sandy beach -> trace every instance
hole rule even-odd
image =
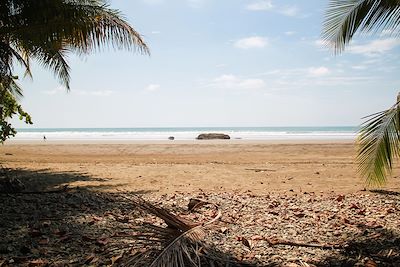
[[[72,187],[88,187],[95,190],[145,192],[157,194],[180,192],[188,193],[201,191],[212,192],[250,192],[260,195],[271,192],[355,193],[365,188],[364,180],[357,175],[355,161],[356,149],[353,142],[349,141],[295,141],[279,142],[230,140],[232,141],[132,142],[55,142],[9,142],[1,148],[0,159],[4,167],[19,170],[18,177],[36,188],[53,187],[67,184]],[[393,176],[385,188],[391,190],[400,190],[399,168],[395,167]]]
[[[218,211],[221,216],[207,231],[203,239],[207,253],[220,256],[212,259],[224,259],[242,264],[236,266],[288,266],[295,267],[312,266],[400,266],[399,214],[400,180],[397,166],[384,191],[365,191],[364,181],[356,173],[354,143],[345,141],[289,142],[232,141],[153,142],[40,142],[10,142],[1,147],[0,159],[3,167],[8,168],[7,174],[18,178],[25,184],[27,192],[12,194],[0,194],[0,209],[2,216],[0,223],[0,266],[132,266],[138,255],[149,252],[162,253],[154,242],[142,243],[135,239],[135,235],[147,232],[142,226],[148,223],[165,228],[165,221],[140,208],[136,197],[165,209],[195,225],[206,222],[215,217]],[[207,203],[198,210],[189,212],[188,204],[192,198]],[[68,190],[54,189],[68,184]],[[150,266],[148,262],[138,266]]]

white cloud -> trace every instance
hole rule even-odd
[[[100,96],[98,97],[109,96],[111,95],[115,92],[111,90],[92,90],[94,91],[84,90],[75,89],[71,91],[71,94],[79,96]],[[58,94],[67,92],[66,89],[60,86],[52,90],[42,91],[43,94],[50,95],[56,95]]]
[[[284,34],[288,36],[292,36],[293,35],[297,33],[293,31],[286,31]]]
[[[145,89],[145,90],[150,92],[157,91],[161,86],[162,85],[156,84],[149,84]]]
[[[322,66],[320,67],[311,67],[288,69],[278,69],[263,73],[256,74],[255,77],[268,76],[268,88],[265,89],[288,90],[308,88],[312,86],[330,86],[328,87],[346,85],[360,85],[361,83],[365,83],[375,81],[380,78],[373,76],[357,75],[353,72],[343,72],[339,69],[332,70],[326,67]]]
[[[363,65],[355,65],[350,68],[357,70],[362,70],[367,69],[367,66]]]
[[[322,66],[320,67],[312,67],[308,69],[308,74],[312,76],[324,76],[330,73],[330,70],[326,67]]]
[[[250,37],[241,39],[235,42],[234,46],[238,48],[245,49],[257,48],[261,48],[265,47],[268,43],[268,42],[267,38],[258,36],[253,36],[255,37]]]
[[[222,75],[214,80],[212,84],[213,87],[225,89],[240,89],[244,90],[249,89],[260,89],[264,87],[265,87],[265,81],[261,79],[247,79],[241,78],[231,74],[224,74],[226,75]]]
[[[318,47],[323,47],[327,45],[327,42],[325,40],[319,39],[315,41],[314,44]]]
[[[260,0],[258,1],[257,1],[247,5],[246,8],[248,10],[258,11],[265,10],[269,10],[273,8],[274,7],[271,0]]]
[[[299,11],[299,9],[295,6],[287,6],[282,8],[281,8],[277,11],[280,13],[286,16],[294,17],[294,16],[298,15]]]
[[[96,96],[103,97],[112,95],[114,92],[111,90],[96,90],[92,91],[82,90],[75,90],[77,91],[73,91],[73,94],[84,96]]]
[[[399,39],[391,38],[387,39],[374,40],[366,44],[360,45],[354,45],[349,47],[349,52],[356,54],[360,54],[369,56],[372,55],[381,54],[391,50],[397,46],[400,45],[400,41]]]
[[[43,94],[50,95],[55,95],[59,93],[65,92],[67,91],[66,88],[60,86],[52,90],[46,90],[42,91]]]
[[[287,16],[294,17],[299,15],[300,11],[298,7],[293,5],[287,6],[275,6],[272,2],[272,0],[258,0],[246,5],[246,10],[257,11],[272,11],[279,14]],[[307,17],[307,15],[303,15],[302,17]]]

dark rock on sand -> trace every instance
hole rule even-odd
[[[220,139],[230,139],[230,136],[225,134],[217,133],[208,133],[204,134],[200,134],[197,138],[199,140],[203,140]]]
[[[176,138],[173,136],[168,137],[169,140],[174,140]]]

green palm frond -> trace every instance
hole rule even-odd
[[[10,80],[9,87],[8,85],[8,90],[18,101],[23,95],[23,91],[21,87],[17,84],[15,77],[11,77]]]
[[[16,13],[13,17],[21,17],[26,18],[18,25],[12,24],[3,26],[0,30],[0,35],[5,34],[12,40],[27,40],[32,44],[40,45],[42,42],[63,41],[67,44],[83,53],[88,53],[96,49],[110,45],[114,48],[121,49],[130,49],[135,48],[144,53],[149,53],[148,48],[139,33],[134,30],[124,19],[122,15],[117,11],[108,7],[103,1],[89,0],[24,0],[29,4],[25,4],[20,13]]]
[[[330,0],[329,6],[325,15],[325,20],[323,26],[322,38],[330,44],[333,44],[335,52],[340,53],[350,41],[357,31],[366,32],[386,30],[398,35],[397,31],[400,25],[400,0]]]
[[[32,54],[37,61],[43,65],[43,67],[47,68],[53,71],[54,73],[59,79],[62,84],[66,86],[67,90],[71,89],[70,88],[70,68],[66,59],[65,54],[69,51],[61,47],[54,46],[56,47],[42,47],[36,51]]]
[[[105,47],[111,47],[117,49],[137,50],[144,54],[149,54],[149,49],[138,32],[134,30],[118,11],[110,8],[104,0],[0,0],[0,105],[4,104],[5,98],[9,94],[14,94],[12,99],[14,105],[18,97],[22,96],[22,90],[15,81],[17,78],[13,73],[14,62],[19,62],[25,69],[25,75],[32,76],[30,70],[30,60],[35,59],[46,68],[50,69],[60,80],[63,85],[69,90],[70,86],[70,69],[66,57],[69,52],[76,52],[80,54],[86,54]],[[15,131],[8,122],[5,123],[7,131],[0,129],[3,139],[13,135]],[[31,122],[29,115],[18,105],[18,113],[25,118],[27,123]],[[0,121],[12,116],[9,114]]]
[[[25,68],[26,74],[26,75],[31,76],[30,66],[29,61],[26,54],[22,51],[17,51],[18,48],[14,48],[8,44],[4,42],[0,42],[0,63],[5,69],[3,73],[7,73],[11,74],[12,73],[13,63],[14,58],[21,66]]]
[[[111,9],[103,0],[15,0],[12,5],[8,5],[8,10],[4,9],[0,11],[0,43],[13,47],[15,52],[20,52],[12,56],[24,64],[29,75],[29,58],[35,58],[45,67],[53,71],[63,84],[69,89],[70,78],[69,69],[66,59],[67,52],[76,52],[80,54],[86,54],[105,47],[110,46],[116,49],[136,49],[145,54],[149,54],[149,50],[139,33],[134,30],[117,10]],[[8,64],[12,66],[12,61]],[[16,55],[24,55],[19,57]]]
[[[357,160],[359,164],[359,171],[365,178],[368,185],[375,185],[382,186],[386,181],[387,175],[391,173],[394,158],[399,157],[400,147],[400,106],[398,101],[396,104],[389,109],[369,116],[367,120],[361,127],[358,140],[358,155]]]

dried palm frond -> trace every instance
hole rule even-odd
[[[143,253],[139,259],[136,255],[135,263],[130,266],[141,266],[160,267],[213,266],[252,266],[247,264],[243,264],[207,245],[204,241],[207,232],[207,228],[217,221],[222,215],[217,205],[211,203],[217,210],[217,215],[209,221],[202,223],[194,223],[173,214],[166,209],[157,207],[147,202],[140,198],[136,197],[132,201],[139,207],[164,221],[167,225],[167,227],[158,226],[150,224],[144,224],[140,229],[140,233],[135,238],[142,242],[146,242],[154,247],[154,243],[162,245],[157,249],[150,249]],[[197,205],[198,207],[206,204],[205,202],[201,205]],[[190,211],[194,211],[193,206]]]

